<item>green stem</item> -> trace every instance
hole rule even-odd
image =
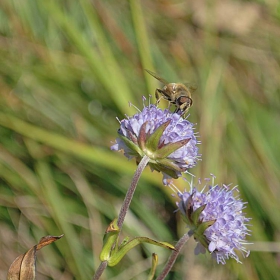
[[[193,233],[194,232],[190,231],[189,232],[183,235],[180,239],[175,246],[175,250],[173,251],[166,264],[163,270],[156,280],[161,280],[165,279],[165,278],[170,271],[174,264],[181,250],[184,245],[189,239],[193,234]]]
[[[150,158],[145,155],[141,160],[135,172],[130,186],[128,190],[120,211],[118,219],[118,226],[120,230],[121,230],[124,220],[128,210],[134,194],[136,188],[140,177],[144,169],[148,163],[150,159]]]
[[[140,177],[142,173],[149,161],[149,157],[145,156],[141,159],[141,160],[135,172],[130,186],[127,192],[119,214],[118,221],[117,225],[118,225],[120,232],[126,215],[133,197],[136,188]],[[93,280],[98,280],[101,276],[108,264],[108,261],[102,261],[95,273]]]

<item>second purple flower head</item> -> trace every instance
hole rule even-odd
[[[244,245],[248,244],[245,237],[251,233],[248,228],[250,219],[245,216],[244,209],[246,207],[246,203],[239,198],[237,187],[233,188],[232,189],[225,185],[221,186],[216,185],[212,186],[210,185],[208,190],[199,191],[195,188],[193,188],[189,191],[179,192],[178,195],[180,200],[177,204],[184,220],[193,233],[195,238],[198,243],[195,252],[197,254],[209,251],[218,263],[226,264],[226,259],[232,258],[239,262],[240,261],[236,251],[240,251],[246,258],[249,254],[249,250],[246,249]],[[233,194],[236,190],[237,195]]]

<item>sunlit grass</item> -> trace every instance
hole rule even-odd
[[[109,148],[117,135],[118,123],[115,117],[122,118],[137,111],[127,103],[142,107],[142,96],[154,95],[155,87],[161,86],[143,70],[150,69],[171,82],[189,82],[197,84],[198,88],[193,95],[194,104],[190,111],[190,120],[195,123],[200,136],[202,159],[192,171],[199,178],[208,177],[210,173],[215,173],[217,183],[239,184],[243,199],[248,202],[247,213],[252,219],[251,254],[242,265],[231,262],[225,266],[216,266],[209,256],[194,256],[188,251],[175,268],[172,279],[195,278],[194,266],[200,276],[214,279],[243,279],[279,279],[278,250],[259,251],[258,242],[266,242],[268,249],[270,242],[278,242],[280,229],[279,182],[280,135],[279,131],[280,85],[280,12],[277,2],[214,1],[210,6],[202,1],[53,1],[3,0],[0,5],[0,243],[0,278],[4,279],[9,266],[16,257],[38,242],[41,236],[66,234],[64,238],[38,253],[38,279],[90,279],[99,263],[98,256],[101,249],[103,234],[108,224],[117,214],[136,165]],[[147,168],[141,179],[124,226],[124,235],[149,237],[170,242],[176,241],[185,230],[173,212],[176,207],[169,190],[161,185],[161,174],[151,173]],[[107,279],[123,279],[121,275],[136,279],[146,279],[153,247],[146,246],[139,250],[132,250],[117,267],[106,269]],[[159,257],[161,265],[165,262],[168,253],[160,249]],[[175,184],[182,188],[187,187],[181,179]],[[191,243],[186,250],[194,249]]]

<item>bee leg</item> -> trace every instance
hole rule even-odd
[[[185,117],[187,112],[188,112],[189,108],[189,106],[184,106],[184,104],[180,105],[182,106],[176,107],[176,108],[174,112],[174,113],[181,114],[179,115],[183,118]]]
[[[160,96],[160,93],[158,89],[156,89],[155,91],[155,95],[157,102],[156,100],[156,105],[158,105],[160,101],[160,98],[161,100],[162,96]]]
[[[182,111],[179,109],[178,109],[175,111],[173,112],[176,113],[180,115],[180,117],[185,118],[187,111]]]
[[[183,111],[178,107],[176,107],[175,111],[174,109],[174,114],[177,113],[175,114],[180,114],[180,111],[182,115]]]

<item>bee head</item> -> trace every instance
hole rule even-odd
[[[188,108],[191,107],[193,102],[191,97],[183,95],[184,96],[179,96],[176,100],[176,105],[183,110]]]

